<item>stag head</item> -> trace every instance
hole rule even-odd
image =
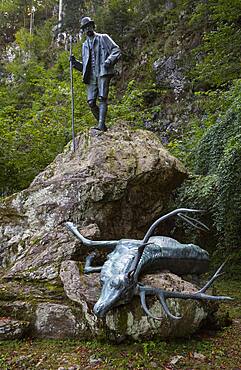
[[[101,292],[100,298],[95,305],[93,310],[96,316],[102,317],[110,310],[115,306],[129,302],[132,298],[137,292],[137,285],[138,285],[136,273],[137,267],[143,253],[145,247],[151,243],[144,243],[140,242],[140,245],[136,248],[136,252],[133,256],[132,260],[127,263],[126,270],[125,272],[112,276],[104,281]]]
[[[94,306],[93,311],[97,317],[101,317],[105,316],[105,314],[115,306],[126,303],[131,300],[135,292],[136,283],[134,282],[133,278],[129,278],[127,274],[120,274],[110,279],[103,285],[100,298]]]

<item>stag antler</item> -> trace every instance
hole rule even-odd
[[[205,225],[205,224],[200,221],[190,217],[190,216],[185,215],[180,212],[176,214],[178,216],[194,227],[196,228],[205,231],[210,229]],[[199,210],[188,210],[191,211],[199,212],[203,212],[205,211]]]
[[[65,224],[68,229],[86,246],[88,246],[98,248],[104,247],[115,248],[118,242],[117,240],[105,241],[93,241],[84,237],[78,230],[76,226],[71,222],[66,222]]]
[[[193,213],[202,213],[206,211],[202,210],[198,210],[192,209],[180,208],[175,210],[174,210],[158,219],[151,225],[146,234],[143,240],[143,243],[146,243],[150,237],[153,233],[155,229],[159,224],[161,222],[171,217],[176,215],[195,227],[202,230],[209,230],[207,226],[201,222],[182,213],[188,212]]]
[[[138,293],[141,299],[141,304],[143,308],[147,315],[155,319],[159,320],[163,319],[161,317],[157,317],[153,316],[147,307],[146,302],[146,295],[155,295],[157,296],[166,315],[171,318],[177,320],[181,319],[181,316],[174,316],[170,311],[166,301],[167,298],[189,299],[200,300],[210,300],[214,301],[221,300],[233,300],[233,298],[226,296],[215,296],[206,294],[205,292],[217,278],[224,274],[222,271],[224,264],[225,266],[226,260],[218,269],[208,282],[198,291],[194,293],[190,293],[174,292],[163,290],[158,288],[154,288],[138,284],[137,289],[138,287]]]
[[[151,243],[142,243],[138,248],[137,253],[131,265],[130,269],[128,273],[129,278],[131,278],[132,277],[137,279],[137,275],[136,277],[135,274],[136,270],[141,258],[143,253],[146,246],[153,244],[153,243],[149,242]]]
[[[138,251],[137,256],[134,261],[131,270],[129,274],[134,276],[135,280],[137,280],[137,275],[136,273],[138,264],[141,259],[143,253],[146,246],[153,243],[147,243],[149,239],[153,233],[155,229],[159,224],[161,222],[171,217],[176,215],[178,216],[193,226],[199,229],[204,230],[209,230],[207,226],[201,222],[182,213],[187,212],[195,213],[206,212],[202,210],[187,209],[185,208],[180,208],[175,210],[174,210],[156,220],[150,227],[144,237],[142,241],[142,244],[138,247]]]

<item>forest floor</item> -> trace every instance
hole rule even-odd
[[[232,324],[217,331],[206,328],[190,338],[169,341],[157,340],[145,342],[128,343],[115,345],[96,341],[83,342],[75,340],[40,340],[6,341],[0,342],[0,370],[25,369],[55,370],[100,369],[105,370],[118,369],[153,369],[176,370],[183,369],[190,370],[203,369],[214,369],[241,370],[241,296],[240,281],[223,281],[216,284],[220,292],[236,298],[234,302],[221,304],[221,312],[227,312],[232,320]]]

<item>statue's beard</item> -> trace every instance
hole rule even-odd
[[[87,36],[91,37],[92,36],[94,35],[94,31],[92,30],[88,30],[87,32]]]

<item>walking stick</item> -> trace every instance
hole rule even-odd
[[[77,150],[76,149],[75,141],[74,124],[74,95],[73,78],[73,72],[72,55],[72,37],[71,35],[69,39],[70,41],[70,78],[71,96],[71,108],[72,126],[72,133],[73,151]]]

